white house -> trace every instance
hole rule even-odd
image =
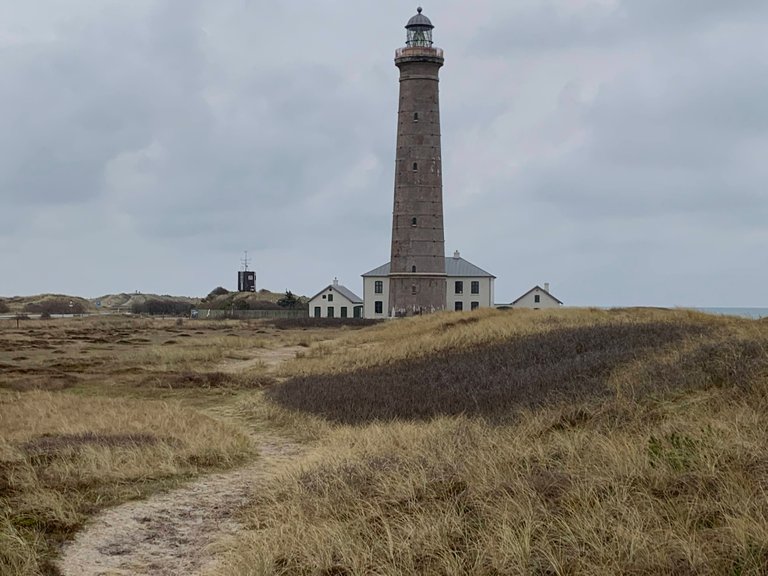
[[[333,283],[325,288],[312,298],[310,300],[308,306],[309,315],[316,318],[361,318],[363,315],[363,300],[346,287],[339,284],[338,279],[334,279]]]
[[[494,282],[496,277],[462,258],[457,250],[453,256],[445,258],[447,279],[447,309],[459,311],[464,310],[472,310],[483,307],[492,307],[494,302]],[[389,282],[390,262],[363,274],[364,297],[364,318],[384,318],[391,315],[391,311],[387,311],[389,299]]]
[[[545,283],[543,288],[537,285],[516,300],[512,302],[511,306],[515,308],[527,308],[532,309],[553,308],[561,306],[564,303],[552,295],[549,291],[549,283]]]

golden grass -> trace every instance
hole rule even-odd
[[[0,325],[0,574],[50,573],[55,546],[101,507],[142,496],[206,470],[230,466],[253,455],[243,427],[290,435],[314,448],[287,474],[260,491],[244,513],[249,527],[215,572],[234,576],[258,574],[763,574],[768,572],[768,323],[707,316],[683,310],[632,310],[482,311],[394,321],[361,330],[275,329],[259,322],[183,322],[128,318],[96,318]],[[580,337],[592,326],[664,325],[683,326],[682,337],[625,357],[599,377],[613,394],[596,398],[583,395],[567,403],[550,400],[540,409],[523,408],[512,421],[494,425],[480,417],[455,416],[347,426],[282,407],[266,399],[267,354],[279,348],[300,346],[300,357],[281,365],[280,374],[289,378],[338,375],[361,387],[371,383],[347,376],[409,363],[423,368],[442,358],[459,358],[462,350],[511,342]]]
[[[560,408],[529,415],[514,427],[491,427],[469,419],[441,419],[428,424],[396,424],[338,431],[327,440],[327,449],[258,496],[249,515],[251,531],[242,537],[234,554],[221,567],[218,574],[674,574],[764,574],[768,566],[768,501],[765,497],[768,456],[764,401],[753,406],[720,390],[678,403],[655,404],[640,418],[636,407],[613,404],[577,416],[585,422],[573,427],[573,412]]]
[[[76,396],[70,394],[33,391],[0,394],[0,499],[4,512],[0,520],[0,574],[33,574],[47,569],[52,546],[81,526],[87,516],[102,507],[144,495],[160,487],[206,470],[231,466],[254,454],[248,437],[230,426],[173,402]]]
[[[608,376],[616,393],[604,399],[585,398],[522,411],[513,423],[493,426],[481,418],[439,417],[422,423],[401,421],[353,426],[317,425],[321,446],[289,473],[258,494],[247,513],[249,528],[215,572],[220,575],[313,574],[484,574],[768,574],[768,324],[707,316],[685,311],[562,311],[549,313],[450,315],[392,323],[348,335],[284,369],[287,374],[323,374],[379,366],[399,359],[428,357],[470,343],[502,341],[557,328],[615,322],[637,324],[659,321],[701,325],[706,330],[623,364]],[[278,410],[273,416],[284,424],[301,425],[301,416]],[[634,392],[648,387],[647,395]]]

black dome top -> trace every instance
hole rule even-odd
[[[422,8],[418,6],[417,11],[418,13],[410,19],[405,27],[406,29],[417,28],[424,28],[433,29],[434,27],[431,22],[426,16],[422,14]]]

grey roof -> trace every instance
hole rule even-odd
[[[426,16],[422,14],[422,8],[418,6],[417,11],[418,13],[410,19],[405,27],[408,29],[413,28],[426,28],[433,29],[434,27],[431,22]]]
[[[561,306],[564,303],[551,294],[551,293],[537,285],[536,285],[517,299],[512,302],[512,306],[524,298],[529,294],[534,291],[538,289],[546,295],[558,302]]]
[[[330,284],[324,288],[316,294],[310,300],[314,299],[330,289],[337,292],[346,298],[354,304],[363,304],[363,300],[358,296],[346,287],[342,285],[338,284]]]
[[[495,278],[495,276],[489,273],[460,257],[445,257],[446,267],[446,274],[450,277],[488,277]],[[385,277],[389,275],[390,271],[390,263],[386,263],[362,275],[364,277]]]

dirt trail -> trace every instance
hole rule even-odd
[[[288,440],[266,433],[253,432],[253,437],[259,452],[258,460],[244,467],[228,472],[209,475],[181,488],[106,510],[93,519],[63,550],[58,565],[63,576],[188,575],[199,573],[211,567],[216,558],[211,546],[234,535],[242,528],[235,513],[262,484],[277,474],[303,451],[302,447]],[[287,351],[277,359],[271,354],[267,361],[272,369],[296,352]],[[247,369],[251,362],[243,362],[238,368]]]
[[[296,357],[297,353],[307,349],[299,346],[292,346],[280,348],[260,350],[258,354],[252,358],[241,360],[226,360],[218,365],[217,369],[226,373],[233,373],[245,371],[258,366],[262,366],[267,370],[272,371],[285,361]]]

